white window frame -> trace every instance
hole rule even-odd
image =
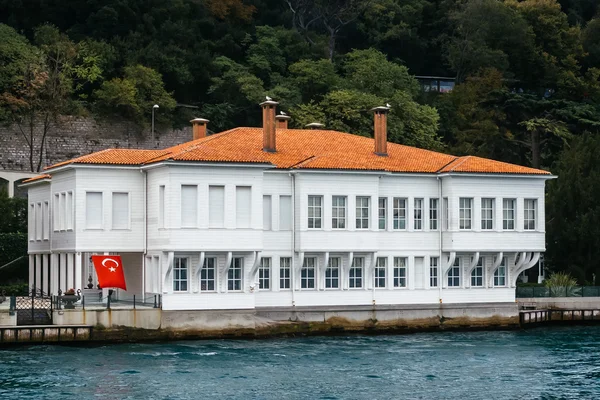
[[[370,214],[370,210],[371,200],[369,196],[356,196],[356,204],[355,209],[356,213],[355,218],[355,226],[357,230],[369,230]],[[366,215],[364,214],[366,209]]]
[[[243,257],[233,257],[231,266],[227,272],[227,292],[241,292],[243,289],[244,260]]]
[[[394,288],[407,288],[408,278],[407,274],[408,258],[406,257],[394,257],[393,274],[393,284]]]
[[[308,212],[307,217],[308,229],[312,229],[319,230],[323,229],[323,196],[319,195],[308,195],[308,205],[307,210]]]
[[[279,279],[279,290],[291,290],[291,257],[280,257],[279,262],[280,262],[279,267],[280,272]]]
[[[86,226],[85,230],[103,230],[104,228],[104,193],[100,191],[86,191],[86,212],[86,222],[85,226]],[[87,212],[88,208],[88,193],[99,193],[100,195],[101,202],[100,211],[100,226],[96,227],[89,227],[88,224]],[[59,207],[60,209],[60,204]],[[60,226],[59,229],[60,231]]]
[[[158,200],[158,228],[161,229],[165,228],[165,185],[159,185]]]
[[[481,198],[481,230],[493,230],[494,228],[495,202],[495,198]]]
[[[438,278],[439,258],[437,257],[430,257],[430,269],[429,267],[430,279],[429,286],[432,287],[438,287],[439,281],[438,283]]]
[[[503,257],[500,264],[496,269],[494,272],[493,283],[494,283],[493,287],[506,287],[506,257]],[[499,273],[502,271],[502,274]]]
[[[200,275],[200,292],[215,292],[217,289],[218,280],[217,282],[218,275],[217,272],[217,257],[206,257],[204,261]],[[209,272],[212,271],[212,278],[210,277]],[[212,289],[208,288],[212,282]]]
[[[430,198],[429,201],[429,229],[432,230],[438,230],[439,224],[439,199],[437,198]]]
[[[305,257],[303,263],[301,270],[301,290],[316,290],[316,279],[317,261],[317,257]]]
[[[111,192],[111,230],[131,230],[131,225],[130,223],[131,219],[131,201],[129,192]],[[125,227],[115,227],[115,195],[121,195],[123,194],[127,196],[127,218],[126,222]]]
[[[515,230],[516,210],[516,199],[512,198],[504,198],[502,206],[503,208],[503,230],[511,230],[509,231]],[[512,205],[512,207],[508,209],[508,205]]]
[[[261,261],[258,270],[258,274],[259,290],[271,290],[271,258],[265,257],[260,259]]]
[[[29,241],[35,241],[36,235],[35,228],[36,230],[36,208],[35,203],[30,203],[29,205],[28,222],[28,237]]]
[[[414,205],[413,212],[413,229],[416,230],[423,230],[423,215],[424,199],[422,198],[414,198],[413,205]]]
[[[407,198],[397,197],[393,197],[393,230],[407,230]]]
[[[449,201],[448,197],[444,197],[443,200],[443,230],[448,230],[449,228]]]
[[[341,266],[342,262],[340,257],[330,257],[328,261],[327,267],[325,271],[325,289],[332,290],[340,288],[340,281],[341,275],[340,277]]]
[[[484,279],[484,270],[483,259],[484,258],[480,257],[477,264],[473,269],[471,272],[471,287],[483,287]]]
[[[447,283],[449,288],[460,288],[461,286],[461,263],[459,258],[457,257],[453,265],[448,271],[448,278]]]
[[[473,205],[473,198],[463,197],[459,197],[459,230],[472,230]]]
[[[43,223],[42,202],[37,202],[35,206],[35,240],[37,241],[41,241],[42,239]]]
[[[347,196],[336,196],[332,196],[332,229],[346,229],[347,211]]]
[[[378,200],[378,229],[381,230],[387,230],[387,217],[388,201],[387,197],[379,197]]]
[[[537,199],[533,199],[527,198],[529,199],[524,199],[524,230],[533,231],[537,229]]]
[[[376,262],[374,269],[374,281],[373,283],[375,288],[386,288],[387,280],[387,257],[377,257]]]
[[[199,189],[198,185],[194,184],[182,184],[180,190],[180,210],[181,222],[180,226],[184,229],[190,229],[198,228],[198,221],[199,209],[198,205],[199,193]],[[184,212],[183,201],[184,203],[184,188],[191,189],[195,190],[195,202],[194,206],[195,212],[191,217]],[[194,216],[196,218],[190,218]]]
[[[349,269],[349,289],[362,289],[364,286],[364,273],[365,257],[354,257],[352,264]],[[359,274],[356,273],[359,272]],[[359,285],[356,284],[359,283]]]
[[[50,212],[49,201],[44,201],[43,204],[43,210],[42,214],[43,222],[43,229],[42,240],[47,241],[49,240],[50,232]]]
[[[190,257],[186,256],[176,256],[173,260],[173,271],[172,286],[173,292],[182,293],[189,292],[189,273]],[[185,272],[185,278],[180,277],[182,272]],[[184,266],[182,266],[182,261],[185,261]],[[183,285],[186,288],[182,289]]]
[[[53,223],[52,230],[57,233],[60,229],[59,214],[59,203],[60,193],[55,193],[54,196],[54,200],[52,206],[52,219]],[[87,208],[87,203],[86,206]]]

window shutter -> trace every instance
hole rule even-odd
[[[272,202],[271,197],[270,195],[267,195],[263,196],[263,230],[271,230],[272,228]]]
[[[279,230],[291,230],[292,226],[292,213],[291,196],[280,196],[280,211],[279,215],[280,225]]]
[[[189,228],[193,228],[197,227],[197,203],[197,185],[181,185],[181,227]]]
[[[224,225],[224,186],[209,186],[209,228],[222,228]]]
[[[236,187],[236,228],[249,228],[251,220],[251,187],[240,187]]]
[[[128,193],[112,193],[112,229],[129,229],[129,202]]]
[[[103,220],[102,192],[86,192],[86,228],[91,229],[101,229]]]
[[[165,226],[165,185],[160,185],[159,188],[159,228],[164,228]]]

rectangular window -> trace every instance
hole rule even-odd
[[[236,228],[250,228],[251,222],[251,187],[243,186],[236,186]]]
[[[60,230],[62,231],[66,230],[66,193],[62,193],[60,194],[59,207],[59,222]]]
[[[29,207],[28,220],[28,231],[29,235],[28,236],[30,241],[36,240],[35,239],[35,223],[36,219],[35,210],[35,203],[30,203]]]
[[[269,195],[264,195],[263,198],[263,230],[271,230],[272,228],[272,197]]]
[[[333,257],[329,259],[327,268],[325,272],[325,288],[330,289],[335,289],[339,288],[339,275],[341,260],[339,257]]]
[[[242,283],[243,261],[243,257],[236,257],[232,259],[232,264],[228,272],[228,291],[242,291]]]
[[[438,228],[438,213],[439,199],[435,198],[430,198],[429,205],[429,225],[430,230],[437,230]]]
[[[524,199],[524,230],[536,230],[536,207],[537,203],[536,199]]]
[[[364,262],[364,258],[360,257],[356,257],[358,258],[354,258],[351,267],[349,271],[349,288],[363,288],[363,278]]]
[[[362,196],[356,196],[356,229],[369,229],[370,202],[370,197]]]
[[[43,203],[39,202],[36,204],[35,217],[35,239],[38,240],[42,240],[43,221],[42,212],[42,204]]]
[[[322,229],[322,204],[323,200],[322,196],[308,196],[308,229]]]
[[[437,287],[438,285],[438,271],[439,261],[438,257],[430,257],[430,287]]]
[[[209,228],[224,228],[224,198],[225,190],[224,186],[209,186]]]
[[[266,290],[270,289],[270,282],[271,258],[262,258],[261,261],[258,272],[259,285],[259,289]]]
[[[49,240],[50,228],[49,206],[49,202],[45,201],[43,204],[43,217],[42,215],[43,221],[43,240]]]
[[[387,198],[383,197],[380,197],[378,201],[378,213],[379,229],[382,230],[386,230],[387,228]]]
[[[347,198],[344,196],[332,196],[332,229],[346,229],[346,210]]]
[[[188,258],[179,257],[175,257],[174,261],[173,270],[173,291],[178,292],[184,292],[188,291]]]
[[[492,230],[494,227],[493,221],[494,221],[494,198],[481,198],[481,230]]]
[[[315,289],[315,279],[316,257],[308,257],[304,259],[303,265],[301,271],[301,289]]]
[[[52,216],[53,224],[53,231],[59,231],[60,228],[59,223],[59,196],[60,196],[57,192],[54,196],[53,207],[53,212]]]
[[[181,185],[181,228],[196,228],[197,226],[198,216],[197,212],[198,204],[198,189],[197,185]]]
[[[459,198],[459,229],[463,230],[467,230],[472,229],[472,208],[473,198]]]
[[[396,230],[402,230],[406,229],[406,198],[393,198],[393,228]]]
[[[422,230],[423,228],[423,199],[417,198],[415,198],[414,201],[414,230]]]
[[[472,270],[471,275],[471,287],[482,287],[483,285],[483,259],[480,257],[478,261],[477,266]]]
[[[164,228],[165,226],[165,187],[166,186],[163,185],[159,186],[159,198],[158,200],[159,206],[158,219],[159,217],[158,226],[160,228]]]
[[[444,230],[448,230],[449,228],[449,203],[448,198],[443,198],[443,204],[444,210],[443,208],[444,218],[444,224],[443,228]]]
[[[496,270],[494,273],[494,286],[505,286],[506,284],[506,257],[503,257],[500,265]]]
[[[291,257],[280,257],[280,289],[291,289]]]
[[[448,272],[448,287],[459,287],[460,285],[460,259],[457,257],[455,260],[453,267],[450,268]]]
[[[129,229],[129,193],[120,193],[112,192],[112,229]]]
[[[374,284],[376,288],[386,288],[386,281],[387,257],[377,257],[376,264],[374,270]]]
[[[515,230],[515,199],[503,199],[503,230]]]
[[[203,266],[201,271],[200,282],[200,291],[215,291],[216,285],[216,258],[205,258]]]
[[[74,226],[73,221],[73,192],[70,191],[66,193],[66,216],[65,214],[66,228],[68,230],[73,230]]]
[[[102,229],[103,225],[103,209],[102,192],[86,192],[86,229]]]
[[[407,258],[403,257],[394,257],[394,287],[407,287]]]
[[[280,196],[279,199],[280,204],[279,211],[279,230],[292,230],[292,207],[291,196]]]

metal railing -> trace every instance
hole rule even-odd
[[[531,298],[554,297],[600,297],[600,286],[572,286],[568,287],[516,287],[516,298]]]
[[[138,307],[149,308],[162,308],[162,295],[156,294],[142,297],[134,295],[127,298],[116,299],[112,294],[103,297],[101,293],[98,295],[94,294],[82,295],[62,295],[52,296],[52,301],[55,309],[59,310],[68,309],[88,309],[92,308],[97,309],[101,308],[108,309],[114,308],[125,309],[129,308],[134,309]]]

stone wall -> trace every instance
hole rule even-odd
[[[108,148],[161,149],[192,140],[191,126],[181,130],[159,127],[155,129],[156,140],[151,137],[150,128],[142,129],[135,124],[125,121],[99,121],[92,118],[70,117],[64,117],[58,123],[51,126],[47,136],[45,149],[43,156],[42,168],[62,161]],[[0,169],[8,170],[29,171],[29,148],[25,139],[18,126],[0,126]],[[36,138],[39,142],[42,132],[42,125],[35,126]],[[35,167],[37,164],[37,158],[39,154],[39,145],[36,146]]]

